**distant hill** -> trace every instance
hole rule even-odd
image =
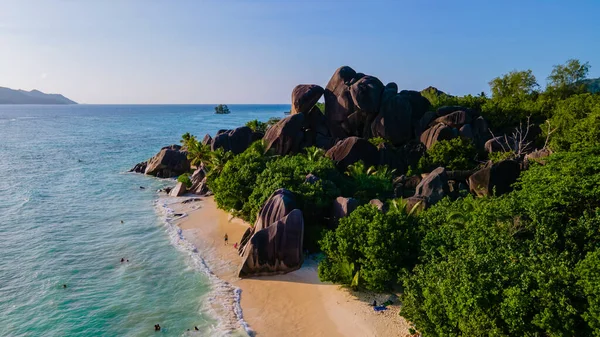
[[[582,81],[587,87],[589,92],[594,93],[600,93],[600,78],[595,78],[597,79],[587,79],[583,81]]]
[[[77,103],[59,94],[47,94],[37,90],[28,91],[22,90],[16,90],[4,87],[0,87],[0,104],[77,104]]]

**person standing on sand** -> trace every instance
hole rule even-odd
[[[224,244],[227,245],[228,245],[228,237],[227,232],[224,236]]]

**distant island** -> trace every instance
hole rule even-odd
[[[30,91],[10,89],[11,88],[0,87],[0,104],[78,104],[60,94],[47,94],[35,89]]]
[[[219,104],[219,105],[215,107],[215,113],[218,114],[229,114],[230,112],[229,107],[228,109],[227,105]]]

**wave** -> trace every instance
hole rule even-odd
[[[184,237],[183,232],[173,221],[188,217],[186,213],[177,213],[168,205],[177,204],[181,201],[173,197],[162,197],[157,199],[155,205],[162,219],[170,238],[171,244],[189,256],[193,268],[207,276],[212,287],[208,300],[205,304],[205,309],[217,319],[217,325],[210,335],[229,336],[233,333],[238,333],[243,332],[247,336],[253,337],[255,333],[244,319],[241,304],[241,289],[232,285],[216,276],[210,269],[196,247]]]

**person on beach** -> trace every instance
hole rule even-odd
[[[228,245],[228,237],[227,232],[224,236],[224,244],[227,245]]]
[[[234,249],[237,249],[238,247],[238,245],[237,241],[234,245]]]

